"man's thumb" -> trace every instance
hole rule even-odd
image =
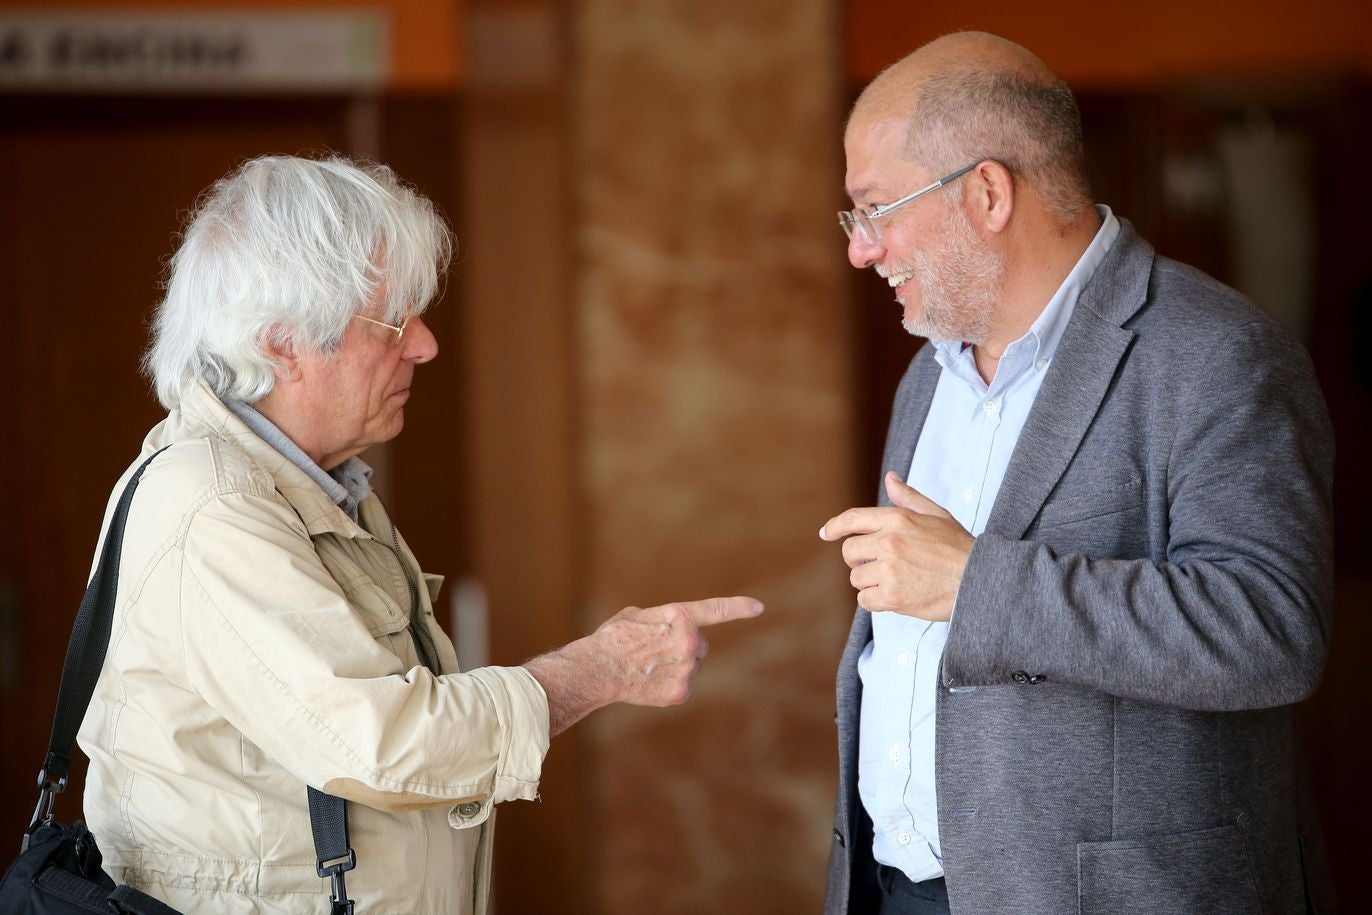
[[[886,491],[891,501],[895,506],[914,511],[923,511],[923,505],[918,492],[908,485],[893,471],[889,471],[885,478]]]

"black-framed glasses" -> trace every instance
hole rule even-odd
[[[837,213],[839,224],[848,238],[852,239],[856,230],[866,242],[873,243],[880,241],[880,231],[875,221],[927,194],[948,184],[969,172],[986,160],[982,159],[972,163],[890,203],[841,211]]]

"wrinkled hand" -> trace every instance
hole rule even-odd
[[[690,697],[693,682],[708,651],[708,642],[700,631],[701,627],[760,615],[764,605],[749,597],[728,597],[667,604],[650,608],[626,607],[599,627],[591,635],[530,661],[524,665],[543,686],[549,702],[550,730],[554,735],[597,708],[616,702],[648,706],[665,706],[683,703]]]
[[[966,563],[975,540],[947,511],[905,483],[892,471],[885,478],[886,490],[894,506],[853,508],[829,520],[820,530],[821,539],[832,541],[843,539],[843,558],[852,570],[849,580],[858,592],[858,605],[870,611],[890,611],[928,620],[949,621]]]
[[[664,706],[684,703],[690,696],[693,682],[708,651],[708,641],[700,631],[701,627],[756,616],[762,612],[762,605],[749,597],[732,597],[673,603],[645,609],[634,607],[625,608],[598,628],[593,635],[604,655],[602,662],[608,670],[616,672],[617,688],[613,701],[637,705]]]

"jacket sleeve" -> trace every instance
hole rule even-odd
[[[1332,596],[1332,429],[1305,353],[1261,322],[1239,329],[1215,352],[1207,372],[1189,380],[1179,404],[1166,475],[1165,555],[1162,560],[1096,558],[1084,553],[1058,553],[1044,543],[984,533],[973,547],[957,600],[944,661],[944,679],[963,686],[1006,682],[1018,671],[1138,700],[1199,710],[1240,710],[1289,704],[1310,696],[1321,678],[1328,650]]]
[[[181,633],[189,686],[262,751],[304,783],[384,811],[462,804],[464,826],[484,820],[491,803],[533,798],[549,740],[546,696],[535,679],[522,668],[487,668],[438,676],[422,666],[410,667],[375,639],[317,556],[312,543],[291,508],[273,493],[230,492],[209,498],[193,515],[184,531],[181,576]]]

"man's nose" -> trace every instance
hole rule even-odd
[[[432,360],[438,353],[438,344],[435,336],[420,316],[414,316],[410,320],[402,339],[405,349],[403,355],[405,359],[417,363],[422,363]]]
[[[855,268],[864,269],[879,263],[885,252],[884,245],[879,241],[871,241],[863,231],[855,229],[848,243],[847,251],[850,262]]]

